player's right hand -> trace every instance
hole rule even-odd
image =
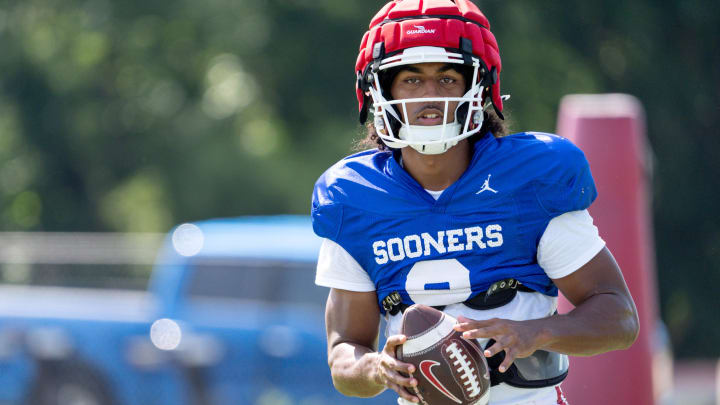
[[[408,339],[403,335],[391,335],[387,340],[383,349],[379,354],[376,370],[377,379],[378,383],[384,385],[397,393],[401,398],[414,403],[420,402],[418,398],[412,395],[405,388],[410,388],[415,386],[419,383],[412,375],[415,371],[415,367],[411,364],[405,363],[396,359],[396,351],[397,347],[403,344]],[[405,377],[401,373],[410,376]]]

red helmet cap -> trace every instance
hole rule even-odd
[[[372,19],[368,31],[364,34],[359,50],[356,66],[357,79],[356,88],[361,123],[366,120],[369,99],[366,93],[369,85],[367,75],[369,69],[379,65],[380,60],[398,53],[407,48],[424,46],[439,47],[450,49],[479,58],[484,65],[479,78],[490,91],[489,97],[497,113],[502,117],[502,101],[500,93],[500,81],[501,61],[497,42],[490,30],[489,22],[482,12],[470,0],[395,0],[386,4]]]

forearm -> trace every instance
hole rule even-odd
[[[329,357],[329,365],[334,386],[341,393],[347,396],[362,397],[371,397],[379,394],[387,388],[378,381],[377,366],[379,355],[377,352],[367,347],[353,343],[339,343],[332,348]]]
[[[633,302],[623,295],[612,293],[601,293],[592,296],[568,313],[547,318],[529,321],[535,323],[538,334],[539,348],[575,356],[589,356],[615,350],[626,349],[636,340],[639,329],[638,322]]]

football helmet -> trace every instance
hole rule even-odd
[[[367,119],[370,99],[372,103],[375,129],[379,137],[391,148],[410,146],[424,154],[434,154],[443,153],[463,139],[480,131],[484,117],[483,110],[491,105],[502,119],[502,106],[500,91],[500,79],[501,63],[498,46],[487,19],[470,0],[395,0],[388,3],[376,14],[362,40],[356,65],[356,90],[359,106],[359,121],[364,124]],[[471,71],[465,93],[460,97],[419,98],[394,100],[390,95],[389,83],[382,78],[390,69],[398,66],[430,62],[437,62],[462,65],[462,71]],[[431,126],[411,125],[404,117],[408,117],[406,105],[410,103],[427,102],[444,104],[443,124]],[[447,110],[454,101],[458,103],[454,111]]]

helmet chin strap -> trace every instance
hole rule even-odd
[[[440,139],[457,137],[461,129],[461,125],[455,121],[444,125],[427,126],[417,125],[402,125],[398,133],[398,138],[411,142],[419,142],[409,145],[414,149],[421,153],[430,155],[443,153],[459,142],[459,140],[454,140],[450,139],[446,142],[426,144],[418,144],[421,142],[435,141]]]
[[[431,155],[444,153],[460,141],[457,137],[463,129],[463,126],[457,121],[458,111],[461,108],[462,102],[455,109],[454,116],[456,117],[455,121],[445,124],[431,126],[413,125],[402,123],[401,127],[398,132],[399,139],[411,142],[410,146],[414,149],[423,154]],[[466,121],[471,121],[476,128],[480,127],[484,119],[483,110],[478,110],[472,113],[472,117],[466,118]],[[448,142],[426,143],[436,141],[448,138]],[[465,95],[467,98],[472,92],[472,88]],[[391,115],[396,115],[393,110]]]

